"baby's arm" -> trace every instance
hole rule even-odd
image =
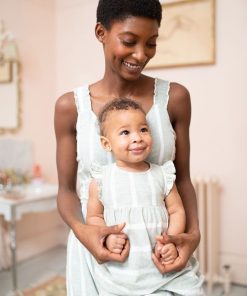
[[[185,212],[181,198],[177,190],[177,188],[175,184],[174,183],[173,187],[168,195],[165,199],[165,204],[168,212],[169,220],[169,225],[168,227],[167,234],[176,235],[184,232],[185,231],[186,217]]]
[[[165,204],[168,212],[169,220],[169,226],[166,233],[173,235],[179,234],[184,232],[185,228],[186,219],[185,212],[182,202],[181,198],[178,192],[175,183],[167,197],[165,199]],[[161,262],[164,264],[172,264],[177,257],[177,250],[175,245],[171,243],[165,245],[161,244],[158,239],[155,249],[156,256],[161,258]]]
[[[99,199],[98,188],[97,183],[95,179],[93,179],[90,184],[89,189],[89,196],[87,208],[87,216],[86,220],[87,224],[92,225],[102,225],[100,226],[106,225],[104,219],[104,208],[102,204]],[[106,237],[105,242],[106,246],[108,250],[114,253],[121,254],[122,251],[125,245],[127,237],[124,233],[120,233],[122,234],[111,234]]]
[[[105,225],[104,217],[103,212],[104,212],[104,208],[102,204],[99,199],[98,187],[97,183],[95,179],[93,179],[90,184],[89,187],[89,195],[87,207],[87,216],[86,220],[87,224],[92,225]]]

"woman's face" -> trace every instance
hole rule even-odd
[[[98,37],[104,46],[105,59],[106,63],[106,72],[110,71],[118,75],[127,80],[134,80],[138,78],[148,61],[155,55],[156,49],[156,40],[158,36],[158,24],[156,20],[143,17],[136,17],[132,16],[122,21],[115,21],[109,30],[106,30],[102,25],[98,24],[101,28],[101,37]],[[96,28],[96,35],[97,33],[97,26]]]

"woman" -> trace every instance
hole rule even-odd
[[[189,127],[191,114],[190,99],[189,93],[185,87],[176,83],[172,83],[143,75],[142,71],[150,59],[155,55],[156,45],[161,17],[161,7],[158,0],[100,0],[97,9],[97,22],[95,30],[96,37],[103,46],[105,61],[105,71],[102,79],[92,84],[78,88],[73,92],[67,93],[60,97],[56,103],[55,118],[55,126],[57,142],[57,164],[59,181],[58,208],[62,217],[72,230],[70,234],[68,245],[67,272],[67,283],[68,295],[98,295],[97,286],[93,279],[94,273],[91,254],[95,257],[98,262],[115,261],[122,262],[128,257],[129,245],[127,244],[121,254],[112,254],[104,246],[104,239],[108,234],[121,232],[123,225],[119,225],[111,227],[84,225],[90,179],[90,164],[94,161],[105,164],[113,161],[100,146],[97,116],[100,109],[108,102],[117,97],[129,97],[139,102],[146,113],[154,143],[149,161],[160,164],[174,159],[177,175],[176,185],[181,196],[186,213],[186,233],[171,237],[165,236],[161,239],[162,243],[172,242],[177,246],[179,255],[174,263],[166,266],[161,264],[155,256],[154,263],[161,273],[180,270],[186,266],[187,262],[200,241],[195,193],[190,179],[189,164]],[[80,183],[79,198],[76,189],[77,169]]]

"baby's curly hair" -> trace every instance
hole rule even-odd
[[[157,20],[159,27],[161,22],[162,16],[162,9],[159,0],[99,0],[97,11],[97,22],[100,22],[105,28],[109,30],[111,26],[114,21],[122,21],[131,16],[135,16],[146,17],[152,19]]]
[[[115,99],[106,104],[100,112],[98,116],[100,131],[101,135],[105,135],[104,124],[110,112],[114,111],[129,110],[138,110],[142,112],[145,116],[146,114],[142,107],[135,101],[131,99],[125,98],[119,98]]]

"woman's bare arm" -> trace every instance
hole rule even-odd
[[[55,108],[55,129],[57,144],[57,149],[56,153],[59,188],[57,203],[58,203],[58,209],[65,222],[76,232],[77,225],[82,224],[82,219],[81,204],[76,192],[76,177],[77,173],[76,150],[76,128],[77,112],[73,97],[73,93],[67,93],[57,100]]]
[[[172,82],[170,91],[171,95],[170,102],[168,106],[168,109],[173,126],[176,133],[176,155],[175,159],[176,175],[176,184],[180,195],[182,199],[186,214],[186,233],[193,233],[197,236],[199,244],[200,233],[199,229],[197,209],[197,202],[195,193],[194,188],[191,181],[190,174],[190,148],[189,131],[191,116],[191,108],[190,95],[187,89],[180,85]]]
[[[176,259],[174,263],[168,266],[162,266],[155,256],[153,254],[153,259],[155,264],[162,274],[163,273],[173,271],[180,270],[186,266],[188,260],[195,250],[199,243],[200,239],[200,235],[197,211],[197,204],[195,192],[190,177],[190,169],[189,165],[190,161],[190,153],[189,130],[191,115],[191,110],[190,95],[187,89],[181,85],[176,83],[171,83],[170,90],[170,97],[168,105],[168,110],[171,122],[176,133],[176,152],[175,165],[177,174],[176,183],[179,193],[182,199],[186,215],[186,228],[184,233],[173,236],[169,235],[168,237],[166,234],[160,242],[163,243],[172,243],[176,244],[179,254],[178,258]]]

